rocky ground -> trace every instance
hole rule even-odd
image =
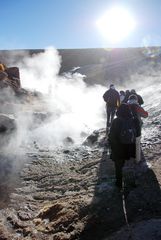
[[[161,194],[160,190],[161,178],[160,164],[161,160],[161,144],[159,140],[153,144],[148,140],[148,136],[144,137],[142,145],[143,151],[142,162],[132,168],[125,167],[125,187],[123,191],[119,191],[115,186],[114,167],[113,163],[109,156],[108,146],[105,137],[105,132],[103,129],[93,133],[82,145],[76,147],[70,144],[63,148],[57,148],[52,150],[40,148],[35,142],[32,147],[30,147],[25,155],[14,156],[10,157],[0,154],[1,161],[0,166],[1,171],[0,198],[1,209],[0,214],[0,239],[7,240],[13,239],[17,240],[22,239],[52,239],[56,240],[91,239],[116,239],[120,240],[133,239],[144,239],[148,240],[157,239],[161,239]],[[13,157],[16,159],[17,164],[13,165]],[[20,165],[22,158],[26,160]]]
[[[66,139],[64,147],[50,148],[43,146],[33,140],[31,144],[23,144],[17,153],[14,148],[17,143],[15,138],[12,144],[12,151],[0,148],[0,240],[105,240],[161,240],[161,193],[160,189],[161,179],[161,142],[160,125],[161,119],[160,102],[160,55],[157,62],[154,58],[149,60],[145,58],[143,52],[135,49],[127,50],[129,58],[124,50],[109,51],[92,49],[94,50],[81,50],[82,54],[80,58],[80,50],[71,52],[73,63],[69,57],[69,51],[63,57],[66,67],[62,68],[61,72],[70,70],[75,66],[81,66],[80,71],[88,76],[87,83],[94,83],[97,78],[99,85],[102,78],[102,84],[106,85],[107,79],[119,79],[123,84],[126,79],[131,79],[131,73],[136,73],[133,79],[135,85],[137,78],[138,89],[144,90],[145,108],[149,113],[149,117],[144,123],[142,138],[142,161],[137,165],[127,163],[124,169],[124,187],[122,191],[115,187],[114,165],[111,159],[104,129],[97,130],[81,145],[75,146],[70,138]],[[14,100],[11,93],[9,102],[4,101],[4,95],[1,94],[1,111],[7,115],[22,112],[26,118],[32,107],[35,126],[40,124],[50,117],[46,111],[46,103],[40,104],[41,96],[38,92],[31,93],[22,89]],[[16,130],[16,119],[17,115],[12,119],[10,115],[0,126],[0,144],[5,145],[6,131],[8,143],[11,132],[6,130],[11,122],[12,130]],[[9,59],[8,54],[4,53],[4,60]],[[0,113],[0,123],[2,123],[2,117]],[[32,132],[32,126],[28,127]],[[22,122],[19,122],[20,127]]]
[[[21,145],[19,151],[15,151],[14,147],[17,143],[13,137],[12,149],[10,155],[8,150],[1,147],[0,154],[0,240],[19,240],[23,239],[30,240],[95,240],[153,240],[157,240],[161,239],[161,195],[160,187],[161,181],[161,174],[160,163],[161,163],[160,104],[159,99],[154,108],[148,100],[146,108],[149,112],[149,117],[144,123],[142,138],[142,162],[136,165],[127,163],[124,169],[124,187],[122,191],[115,187],[115,183],[114,164],[110,158],[110,153],[107,140],[105,136],[105,129],[100,129],[92,133],[81,145],[75,145],[71,138],[66,138],[63,147],[49,147],[40,145],[34,140],[29,143],[25,142]],[[45,112],[45,104],[39,104],[44,106],[43,110],[38,107],[37,102],[31,104],[31,95],[26,104],[15,105],[14,108],[25,112],[25,118],[32,106],[35,127],[50,118],[50,114]],[[3,138],[5,138],[7,132],[7,142],[12,133],[16,128],[16,115],[13,119],[8,113],[9,109],[5,104],[4,109],[6,115],[0,114],[0,123],[4,126],[0,128],[0,144],[4,144]],[[29,126],[31,132],[34,126]],[[7,131],[8,127],[11,131]]]

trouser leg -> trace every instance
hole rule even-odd
[[[137,137],[136,138],[136,161],[137,163],[140,162],[141,158],[141,148],[140,144],[141,140],[141,136]]]
[[[106,106],[107,120],[107,127],[109,127],[110,121],[111,112],[109,107]]]
[[[114,118],[116,109],[117,108],[109,106],[106,108],[107,110],[106,109],[107,113],[107,121],[110,125],[111,124]]]
[[[116,108],[111,108],[111,124],[113,120],[115,115]]]
[[[115,160],[115,168],[116,180],[116,184],[117,186],[122,187],[122,171],[124,164],[125,161],[123,160]]]

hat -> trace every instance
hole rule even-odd
[[[114,84],[110,84],[110,89],[115,89]]]
[[[134,100],[138,101],[138,97],[134,94],[130,95],[128,99],[130,100]]]
[[[131,93],[136,93],[135,89],[133,89],[132,88]]]

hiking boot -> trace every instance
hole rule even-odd
[[[122,189],[122,182],[116,181],[115,184],[115,186],[119,188],[120,189]]]

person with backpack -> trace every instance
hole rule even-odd
[[[108,128],[111,124],[114,118],[116,111],[120,104],[120,98],[119,93],[115,88],[113,84],[111,84],[109,89],[103,94],[103,98],[106,103],[107,122],[106,129],[108,129]]]
[[[141,118],[147,118],[148,116],[148,112],[144,110],[144,108],[139,105],[138,98],[136,95],[133,94],[129,96],[128,102],[127,102],[130,107],[131,110],[134,117],[139,119],[140,125],[141,127],[143,123]]]
[[[142,119],[140,118],[147,118],[148,116],[148,112],[144,110],[144,108],[140,106],[138,102],[138,98],[137,95],[133,94],[129,96],[128,104],[132,113],[134,119],[139,122],[139,127],[140,125],[139,132],[139,133],[136,139],[136,161],[137,163],[140,162],[141,158],[141,130],[143,123]]]
[[[136,138],[138,135],[140,130],[140,126],[138,121],[133,118],[129,105],[125,103],[122,103],[118,109],[117,113],[116,114],[117,117],[113,120],[110,130],[109,135],[109,143],[111,150],[111,157],[114,162],[115,166],[116,184],[117,187],[121,188],[122,186],[122,169],[126,160],[128,160],[131,158],[135,158],[136,154]]]
[[[130,95],[130,91],[128,90],[125,91],[125,96],[122,102],[123,103],[127,103],[128,99]]]
[[[135,89],[132,89],[130,93],[132,93],[129,95],[136,95],[138,100],[138,102],[140,106],[144,104],[143,98],[138,94],[136,93]]]

